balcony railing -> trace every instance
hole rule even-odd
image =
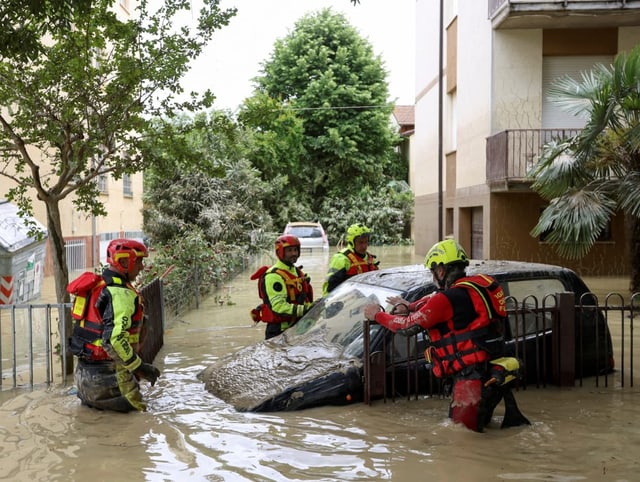
[[[537,162],[544,145],[554,139],[563,139],[580,133],[580,129],[514,129],[500,132],[487,138],[486,151],[486,170],[487,184],[494,190],[515,190],[529,187],[530,181],[527,177],[528,172]]]

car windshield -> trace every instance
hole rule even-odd
[[[363,342],[362,338],[364,321],[363,308],[366,304],[375,303],[386,308],[387,304],[386,300],[387,296],[397,296],[403,294],[399,291],[366,284],[351,282],[345,282],[339,286],[327,296],[318,301],[310,312],[287,331],[288,337],[291,344],[296,344],[296,337],[306,337],[312,333],[323,332],[324,339],[328,342],[344,346],[344,355],[348,357],[361,357],[363,353]],[[379,325],[371,325],[370,333],[372,337],[383,327]]]
[[[294,235],[299,238],[318,238],[322,237],[322,233],[320,229],[316,226],[296,226],[290,228],[288,234]]]

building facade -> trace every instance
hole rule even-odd
[[[584,275],[624,275],[629,273],[627,237],[623,215],[616,216],[586,257],[578,260],[561,259],[552,245],[529,235],[546,204],[531,188],[525,174],[537,159],[543,145],[554,137],[562,137],[584,126],[585,120],[568,114],[549,101],[547,94],[554,80],[567,74],[576,78],[599,63],[610,64],[618,52],[627,51],[640,43],[640,1],[441,0],[417,0],[415,133],[411,140],[411,185],[417,199],[413,234],[417,252],[425,252],[442,236],[454,236],[475,259],[509,259],[565,265]]]
[[[106,207],[107,215],[96,217],[78,211],[73,204],[73,194],[60,202],[60,211],[63,235],[65,240],[67,263],[70,272],[80,271],[106,262],[106,247],[111,239],[122,237],[129,237],[142,241],[142,224],[143,190],[142,173],[135,173],[116,180],[108,176],[100,178],[99,183],[101,200]],[[46,205],[37,199],[33,194],[34,217],[46,228],[47,222]],[[49,243],[47,240],[44,268],[44,276],[53,275],[52,258]],[[11,184],[6,178],[0,177],[0,199],[4,198]]]

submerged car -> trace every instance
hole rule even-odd
[[[289,222],[286,226],[283,233],[285,235],[291,235],[295,236],[300,240],[301,248],[311,250],[317,249],[328,250],[329,248],[329,243],[328,238],[322,225],[318,222]]]
[[[390,309],[385,300],[390,296],[402,296],[405,300],[414,301],[436,290],[430,271],[420,264],[364,273],[349,279],[316,303],[310,312],[280,336],[246,347],[219,360],[199,374],[207,390],[242,411],[271,411],[292,410],[322,405],[338,405],[364,401],[364,357],[382,359],[384,392],[395,395],[432,392],[434,385],[429,366],[422,355],[428,341],[422,333],[410,338],[394,335],[380,325],[364,323],[363,306],[373,302]],[[467,269],[468,274],[480,273],[494,276],[504,289],[510,314],[504,325],[503,333],[507,354],[521,359],[525,382],[548,383],[554,369],[551,356],[554,324],[551,311],[541,310],[552,295],[569,291],[574,293],[576,302],[585,305],[596,304],[585,283],[572,270],[550,265],[508,261],[472,261]],[[575,311],[575,348],[576,376],[590,376],[613,371],[612,343],[609,329],[601,312],[595,309]],[[369,339],[369,350],[365,350],[365,339]],[[364,326],[369,326],[368,334],[364,332]]]

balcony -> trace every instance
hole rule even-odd
[[[640,0],[611,0],[607,1],[579,0],[488,0],[488,17],[491,21],[493,29],[556,28],[601,28],[640,25]]]
[[[514,129],[500,132],[487,138],[486,149],[486,181],[492,192],[530,191],[531,180],[527,178],[527,173],[537,161],[544,145],[554,139],[565,138],[576,135],[581,129]]]

